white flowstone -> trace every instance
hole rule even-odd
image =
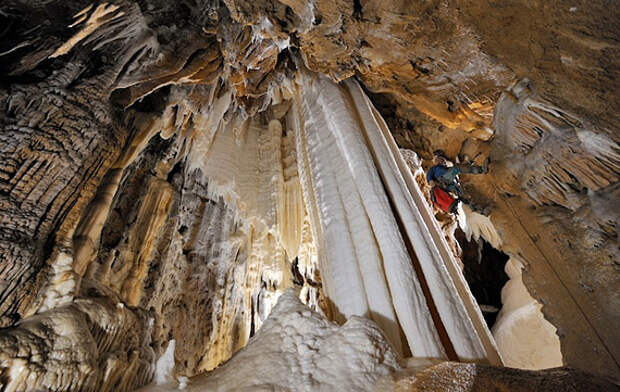
[[[377,379],[400,369],[397,355],[386,341],[380,329],[370,320],[352,316],[342,327],[331,323],[302,304],[293,290],[284,293],[263,326],[241,351],[229,361],[212,372],[197,376],[188,380],[184,389],[188,391],[271,391],[275,390],[298,391],[373,391]],[[159,392],[179,390],[180,385],[174,381],[164,385],[148,385],[143,391]]]
[[[493,327],[493,334],[506,366],[524,369],[537,370],[562,366],[563,363],[559,338],[556,333],[556,328],[545,319],[541,311],[542,305],[535,300],[529,293],[522,280],[522,263],[513,256],[506,265],[505,270],[510,278],[502,290],[502,308]]]
[[[458,358],[465,360],[486,360],[499,365],[501,361],[491,335],[464,279],[423,196],[381,117],[356,83],[350,80],[338,85],[322,76],[302,72],[298,80],[299,90],[288,120],[296,134],[299,171],[303,190],[317,245],[325,293],[331,302],[337,321],[354,315],[370,317],[382,327],[391,343],[401,352],[410,351],[415,357],[449,358],[429,309],[430,296]],[[411,262],[418,262],[430,291],[426,295]],[[408,345],[401,350],[402,336],[406,337]],[[412,245],[412,250],[408,249],[405,240]]]

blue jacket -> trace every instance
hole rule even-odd
[[[448,172],[449,168],[443,165],[436,165],[432,167],[431,167],[427,173],[426,178],[428,182],[432,181],[436,181],[441,177]]]
[[[441,189],[451,192],[460,193],[458,186],[458,181],[457,177],[461,170],[460,168],[456,167],[449,167],[442,165],[436,165],[431,167],[427,173],[427,181],[430,183],[431,180],[435,181],[437,185],[439,185]]]

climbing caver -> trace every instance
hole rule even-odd
[[[450,167],[447,166],[447,160],[442,150],[436,150],[434,153],[434,166],[430,168],[427,174],[427,180],[429,183],[433,182],[433,187],[431,193],[431,197],[435,206],[448,213],[455,213],[459,200],[463,200],[464,194],[457,175],[461,173],[468,174],[484,174],[488,173],[488,161],[485,161],[483,166],[456,164]]]

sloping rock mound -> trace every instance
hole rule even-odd
[[[299,301],[294,291],[290,290],[282,295],[273,311],[262,327],[243,349],[227,362],[212,372],[189,379],[186,391],[228,391],[257,390],[266,391],[277,390],[290,391],[331,390],[354,391],[372,391],[378,378],[399,369],[398,358],[375,323],[368,319],[353,317],[340,327],[309,309]],[[163,386],[144,389],[152,391],[176,390],[176,382],[168,388]]]

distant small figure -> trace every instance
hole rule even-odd
[[[436,206],[446,213],[455,213],[458,205],[458,201],[464,199],[464,194],[458,176],[460,173],[469,174],[484,174],[488,173],[488,160],[481,166],[458,164],[452,166],[448,166],[448,161],[442,150],[437,150],[433,153],[435,165],[428,170],[426,178],[428,182],[434,185],[431,192],[431,198]]]

